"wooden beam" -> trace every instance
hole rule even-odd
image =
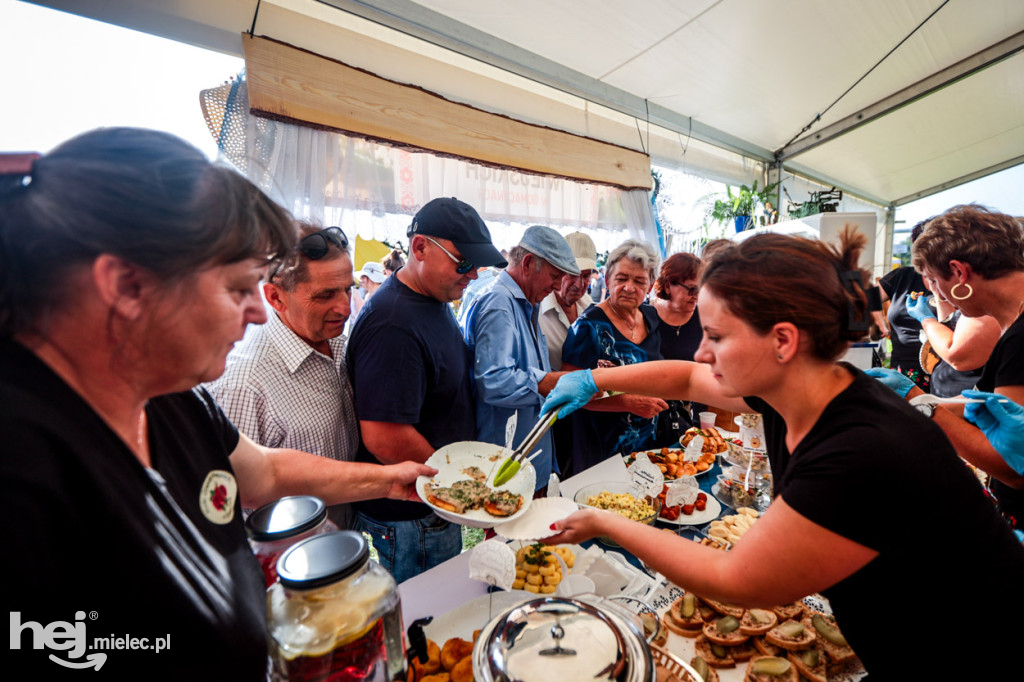
[[[271,39],[242,35],[251,110],[254,114],[322,127],[502,167],[633,189],[651,189],[650,156],[640,152],[558,130],[527,123],[451,101],[423,89],[390,81],[379,76]]]

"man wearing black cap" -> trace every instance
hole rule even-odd
[[[452,197],[430,200],[414,217],[409,232],[409,262],[381,285],[361,311],[349,341],[346,360],[353,387],[362,439],[358,461],[390,463],[408,460],[424,461],[436,450],[452,442],[474,440],[476,432],[470,374],[471,357],[448,303],[461,297],[480,266],[505,265],[482,219],[472,207]],[[383,565],[399,583],[458,554],[461,550],[461,527],[438,518],[422,503],[375,501],[356,505],[355,527],[370,534]]]
[[[523,440],[538,420],[544,397],[557,381],[557,375],[552,374],[546,339],[539,325],[539,303],[559,285],[564,275],[580,275],[575,257],[566,239],[550,227],[536,225],[528,228],[519,243],[509,254],[509,265],[488,289],[476,298],[463,319],[464,332],[474,359],[473,369],[476,392],[477,440],[505,446],[508,421],[515,415],[513,448]],[[533,462],[537,475],[537,489],[547,486],[550,473],[556,470],[552,438],[549,432],[538,443],[541,453]]]

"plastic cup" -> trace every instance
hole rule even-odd
[[[714,427],[717,414],[709,411],[699,412],[700,429],[708,429]]]

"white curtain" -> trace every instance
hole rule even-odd
[[[612,187],[489,167],[458,158],[448,158],[418,150],[401,148],[329,131],[249,115],[244,80],[229,96],[227,89],[218,89],[228,101],[219,104],[225,120],[216,131],[217,138],[234,142],[220,145],[226,157],[294,216],[340,226],[349,234],[394,243],[403,242],[411,217],[424,203],[436,197],[454,196],[475,207],[489,224],[495,244],[502,249],[516,244],[528,224],[545,224],[565,233],[580,229],[591,235],[599,251],[609,250],[629,237],[645,241],[663,253],[647,190],[628,191]],[[213,97],[213,90],[204,92],[204,97]]]

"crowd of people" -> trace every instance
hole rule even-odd
[[[356,271],[344,231],[293,219],[248,181],[169,134],[113,127],[84,134],[0,176],[0,429],[0,490],[7,505],[5,578],[15,589],[11,609],[39,622],[67,621],[76,609],[102,609],[105,630],[155,637],[173,623],[179,655],[161,657],[161,677],[260,678],[265,673],[264,582],[242,527],[245,511],[294,493],[323,498],[336,525],[368,533],[383,565],[400,583],[456,555],[462,548],[461,527],[439,517],[414,494],[415,477],[436,473],[423,463],[438,449],[455,441],[520,442],[542,414],[557,411],[561,419],[537,447],[538,496],[552,474],[579,472],[612,455],[675,443],[703,406],[762,414],[777,496],[766,514],[733,550],[725,554],[604,513],[583,510],[558,523],[557,543],[607,535],[685,588],[732,604],[781,604],[822,590],[868,669],[881,669],[887,644],[877,635],[877,604],[896,604],[928,623],[948,617],[949,601],[935,596],[936,579],[953,595],[965,584],[981,585],[1009,606],[1024,606],[1024,549],[1010,529],[1024,515],[1024,227],[1018,219],[975,206],[956,207],[920,226],[913,245],[914,267],[882,277],[894,342],[893,370],[862,371],[836,361],[872,322],[870,279],[857,265],[864,238],[848,231],[839,247],[775,234],[708,245],[701,257],[681,252],[662,261],[650,245],[630,239],[610,251],[601,274],[594,242],[587,234],[532,225],[507,253],[498,250],[477,210],[455,198],[431,199],[410,220],[407,256],[395,252]],[[918,404],[929,374],[910,345],[922,334],[953,373],[930,384],[980,401],[957,408]],[[986,627],[969,630],[964,642],[1005,650],[1021,636],[1017,609],[983,609]],[[912,491],[927,519],[914,534],[892,532],[892,506],[868,503]],[[993,503],[960,458],[991,475]],[[902,628],[903,645],[916,650],[918,634]],[[363,295],[358,310],[351,296],[357,278]]]

